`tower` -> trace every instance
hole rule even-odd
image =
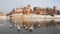
[[[53,13],[56,14],[57,14],[57,6],[53,6]]]
[[[28,4],[27,6],[28,10],[30,8],[30,4]]]
[[[53,10],[56,11],[57,10],[57,6],[53,6]]]

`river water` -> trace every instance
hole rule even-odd
[[[53,19],[52,22],[52,26],[51,24],[49,25],[48,23],[48,27],[44,26],[40,28],[34,28],[32,32],[29,31],[22,28],[19,32],[16,27],[15,28],[11,22],[10,24],[10,21],[8,19],[4,20],[5,19],[0,19],[0,34],[60,34],[60,23],[59,25],[60,21],[59,23],[53,23]],[[12,25],[12,28],[9,28],[9,25]],[[34,20],[33,22],[35,22]],[[50,21],[50,23],[51,23],[51,22]],[[53,25],[54,24],[56,25]]]

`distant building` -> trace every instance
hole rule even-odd
[[[57,14],[60,15],[60,10],[57,10]]]
[[[34,14],[41,14],[42,15],[46,13],[46,9],[38,7],[35,7],[33,8]]]
[[[50,7],[44,8],[38,7],[38,6],[33,8],[33,12],[29,3],[26,7],[17,8],[12,10],[9,14],[31,14],[31,13],[35,14],[46,15],[59,14],[58,12],[60,11],[58,9],[57,11],[57,6],[53,6],[53,8],[48,8]]]
[[[0,11],[0,16],[6,16],[6,14],[4,14],[1,12]]]
[[[15,12],[13,12],[18,14],[20,13],[23,13],[23,8],[16,8]]]
[[[57,14],[57,6],[53,6],[53,13],[56,14]]]
[[[25,7],[24,14],[31,14],[32,10],[30,7],[30,5],[27,5],[27,7]]]
[[[34,7],[33,10],[34,8],[33,12],[34,10],[34,14],[40,14],[40,7]]]

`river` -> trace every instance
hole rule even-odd
[[[5,19],[0,19],[0,34],[60,34],[60,24],[59,23],[54,25],[49,25],[48,27],[44,26],[40,28],[34,28],[32,32],[29,31],[22,28],[19,32],[16,27],[14,27],[12,23],[9,23],[11,22],[7,19],[3,20]],[[9,25],[12,25],[12,28],[9,28]]]

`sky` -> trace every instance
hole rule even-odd
[[[22,6],[22,7],[27,5],[28,4],[32,5],[31,6],[31,8],[37,6],[45,8],[47,7],[51,7],[52,9],[53,6],[57,6],[60,11],[60,0],[0,0],[0,12],[8,13],[14,8],[18,8]]]

